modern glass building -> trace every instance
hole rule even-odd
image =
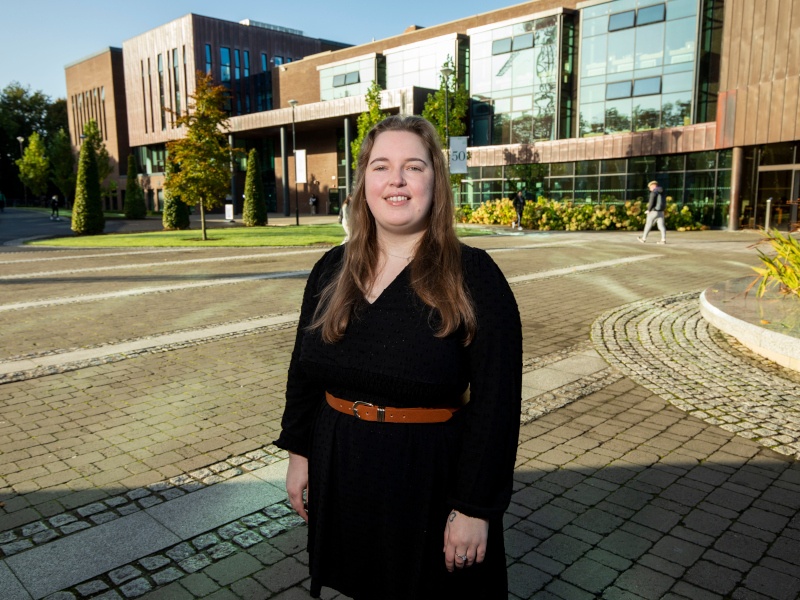
[[[207,72],[230,90],[231,135],[238,148],[259,148],[274,208],[288,215],[296,189],[302,211],[311,192],[322,198],[321,210],[335,211],[353,182],[351,148],[357,116],[366,109],[365,93],[374,80],[383,88],[381,109],[390,113],[421,114],[428,95],[440,86],[442,66],[452,66],[457,85],[469,92],[469,171],[456,190],[457,203],[470,205],[505,197],[521,189],[529,196],[585,203],[620,203],[644,197],[647,182],[658,178],[674,201],[691,208],[697,219],[712,227],[756,227],[764,223],[769,198],[774,223],[787,228],[797,221],[797,200],[800,196],[800,73],[800,0],[536,0],[426,28],[413,26],[395,36],[354,47],[302,37],[299,32],[252,22],[232,23],[191,15],[138,36],[123,45],[128,135],[154,203],[160,195],[165,143],[182,135],[172,116],[186,110],[196,68]],[[294,186],[292,146],[307,150],[309,183]],[[243,188],[243,174],[235,171],[232,191]]]

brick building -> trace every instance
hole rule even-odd
[[[454,62],[453,80],[470,91],[468,174],[456,191],[458,203],[472,205],[506,196],[520,187],[529,195],[582,202],[623,202],[644,196],[647,181],[657,178],[676,201],[690,207],[698,219],[713,227],[739,228],[763,225],[769,203],[773,223],[785,228],[797,221],[797,199],[800,195],[800,42],[800,0],[537,0],[426,28],[413,26],[396,36],[353,47],[304,37],[298,33],[189,15],[122,44],[129,139],[138,159],[155,208],[163,178],[164,143],[182,134],[164,109],[185,110],[185,94],[193,92],[193,70],[207,71],[231,90],[231,135],[236,146],[259,149],[272,210],[290,213],[296,192],[301,212],[307,212],[311,192],[321,198],[320,210],[335,211],[352,181],[350,147],[357,116],[366,109],[364,94],[373,79],[383,86],[382,109],[393,113],[420,114],[429,91],[439,87],[444,61]],[[294,186],[292,144],[307,151],[308,183]],[[233,187],[241,195],[243,173],[238,172]]]

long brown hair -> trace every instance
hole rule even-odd
[[[351,198],[351,237],[344,247],[344,256],[340,270],[322,291],[310,330],[320,329],[324,342],[333,343],[341,339],[354,312],[368,293],[377,273],[380,252],[375,221],[366,201],[365,184],[367,166],[376,138],[388,130],[415,133],[429,152],[434,174],[431,209],[426,229],[418,243],[410,267],[411,287],[420,298],[438,317],[437,337],[446,337],[463,326],[465,345],[471,342],[477,327],[474,307],[463,277],[461,257],[461,246],[455,232],[453,199],[448,170],[436,130],[427,120],[417,116],[390,116],[373,127],[364,139],[359,153],[355,186]]]

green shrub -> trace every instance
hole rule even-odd
[[[147,215],[147,209],[143,191],[138,181],[136,163],[135,159],[133,155],[129,155],[127,165],[127,176],[125,200],[123,211],[126,218],[131,219],[144,219]]]
[[[86,142],[81,146],[79,161],[75,195],[72,212],[71,227],[76,234],[83,235],[94,235],[103,233],[105,225],[105,218],[102,205],[97,160],[92,144]]]
[[[766,233],[766,237],[757,244],[769,243],[776,252],[776,257],[767,256],[762,250],[756,249],[764,267],[752,267],[759,274],[747,290],[758,284],[756,295],[759,297],[763,296],[769,287],[777,287],[780,293],[800,297],[800,243],[791,234],[783,235],[777,230],[773,230]]]
[[[248,155],[245,189],[245,197],[242,215],[244,226],[265,226],[268,222],[268,213],[267,209],[266,196],[264,192],[257,150],[253,148]]]
[[[524,228],[536,230],[563,230],[572,231],[595,230],[614,230],[635,231],[643,228],[646,218],[646,206],[642,199],[620,203],[576,203],[572,200],[562,201],[554,201],[539,197],[536,201],[528,200],[523,210],[522,223]],[[462,209],[458,210],[464,222],[492,225],[509,225],[515,220],[516,216],[512,201],[508,199],[488,201],[468,213]],[[707,228],[694,220],[691,210],[686,206],[680,208],[668,197],[665,219],[668,228],[683,231]]]

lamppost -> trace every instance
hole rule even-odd
[[[24,158],[23,153],[23,144],[26,139],[22,136],[17,136],[17,140],[20,146],[20,155],[22,160]],[[24,201],[25,205],[27,205],[27,189],[24,182],[20,176],[20,180],[23,185]]]
[[[445,145],[449,155],[449,100],[448,96],[449,88],[449,77],[453,74],[454,70],[448,66],[444,66],[440,71],[444,79],[445,89]]]
[[[292,149],[295,161],[295,180],[297,177],[297,162],[296,149],[295,126],[295,109],[299,102],[295,99],[289,99],[288,102],[292,109]],[[297,186],[297,181],[295,181],[295,203],[296,223],[299,227],[299,204]]]

